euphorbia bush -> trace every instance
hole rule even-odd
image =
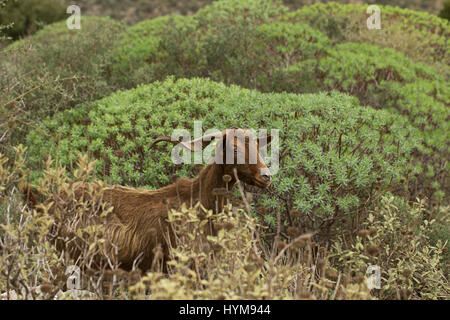
[[[108,84],[108,69],[115,40],[123,29],[123,24],[108,18],[90,17],[83,16],[81,20],[81,29],[69,30],[65,21],[50,25],[28,38],[13,43],[1,52],[0,63],[0,114],[0,135],[12,136],[13,144],[18,142],[34,123],[61,110],[73,107],[82,102],[94,100],[109,94],[114,91],[114,87]],[[9,131],[2,125],[8,123],[12,127]],[[1,147],[6,140],[3,140]]]
[[[234,86],[230,87],[204,79],[178,80],[169,79],[164,82],[157,82],[128,91],[118,92],[102,100],[60,113],[44,121],[38,130],[33,130],[28,136],[29,158],[35,169],[39,168],[49,153],[62,164],[71,167],[77,153],[87,153],[99,160],[97,167],[97,174],[112,183],[145,186],[155,188],[168,184],[172,175],[194,176],[193,165],[175,165],[170,158],[169,145],[155,151],[149,148],[156,136],[169,135],[177,128],[192,130],[194,120],[202,120],[204,130],[212,128],[221,129],[229,127],[280,129],[281,151],[285,156],[281,161],[280,168],[269,191],[261,192],[258,204],[271,212],[300,211],[303,217],[311,217],[316,224],[343,215],[354,215],[364,209],[377,192],[393,191],[404,192],[417,171],[411,160],[411,152],[418,147],[417,131],[409,126],[407,119],[387,112],[359,106],[357,99],[338,92],[302,95],[288,94],[264,94]]]
[[[381,18],[381,29],[367,29],[367,20],[369,16],[366,12],[368,5],[342,4],[330,2],[332,3],[318,3],[310,6],[306,6],[285,16],[286,20],[295,23],[306,23],[325,33],[336,42],[365,42],[395,49],[412,58],[421,61],[438,63],[448,71],[448,62],[450,58],[448,47],[448,41],[450,33],[450,25],[447,20],[425,12],[421,12],[389,6],[380,6]]]
[[[389,7],[381,7],[382,17],[382,30],[368,30],[366,23],[366,6],[356,5],[321,4],[305,7],[290,14],[277,2],[259,5],[257,0],[240,1],[220,1],[203,9],[191,17],[165,17],[140,23],[130,28],[123,38],[124,46],[117,55],[121,59],[119,80],[128,82],[128,86],[164,79],[168,74],[177,77],[207,77],[213,80],[268,92],[313,93],[323,91],[337,90],[357,96],[362,104],[408,116],[411,122],[421,133],[420,138],[424,144],[414,156],[423,173],[417,188],[422,190],[421,194],[440,203],[448,192],[448,172],[445,161],[448,157],[448,124],[450,100],[448,81],[450,73],[446,62],[448,58],[447,36],[450,29],[447,22],[429,14]],[[420,52],[420,56],[412,54]]]
[[[417,161],[421,163],[423,172],[428,171],[426,179],[421,179],[420,185],[423,190],[422,196],[433,197],[435,201],[442,201],[444,192],[448,192],[448,171],[445,162],[449,155],[448,150],[448,142],[450,137],[448,127],[448,120],[450,116],[450,90],[445,77],[441,76],[435,68],[427,64],[413,61],[395,50],[366,44],[354,43],[344,43],[329,49],[327,55],[319,59],[309,59],[290,66],[288,72],[290,81],[285,83],[285,88],[281,82],[279,86],[283,89],[294,91],[298,88],[306,88],[311,91],[320,90],[337,90],[349,93],[358,97],[363,104],[378,108],[382,108],[408,117],[412,125],[420,131],[420,135],[423,145],[415,156]]]

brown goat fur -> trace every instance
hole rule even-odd
[[[264,188],[270,184],[270,178],[265,174],[261,174],[261,169],[268,169],[258,151],[255,164],[249,164],[249,141],[254,137],[249,130],[235,129],[238,134],[231,141],[226,139],[228,129],[220,133],[216,149],[216,158],[222,157],[224,165],[211,161],[194,179],[181,178],[172,184],[156,190],[140,190],[116,185],[103,187],[95,185],[101,195],[102,201],[113,207],[105,225],[105,231],[110,241],[118,248],[116,257],[121,269],[130,270],[138,256],[140,260],[138,267],[144,271],[151,268],[154,258],[154,250],[159,244],[162,248],[165,262],[168,258],[169,245],[175,246],[175,241],[172,229],[167,220],[168,216],[168,210],[184,203],[191,205],[200,202],[203,207],[215,211],[216,209],[216,197],[213,193],[214,189],[227,187],[231,189],[236,182],[235,172],[239,180]],[[80,198],[91,193],[86,191],[95,184],[81,183],[76,183],[71,187],[74,191],[73,198]],[[245,152],[245,163],[234,164],[225,164],[226,153],[233,152],[236,160],[237,151]],[[31,192],[28,186],[22,189],[33,202],[36,198]],[[182,145],[192,151],[196,151],[194,146],[196,141],[191,141]],[[164,141],[178,144],[178,142],[170,141],[168,137],[159,137],[152,146],[159,142]],[[225,174],[231,176],[231,181],[227,183],[222,179]],[[204,141],[202,136],[202,148],[209,143]],[[259,151],[260,141],[255,139],[257,147]],[[60,249],[68,249],[63,244],[59,244]],[[239,139],[239,133],[248,138]],[[68,195],[57,195],[62,199]],[[86,223],[99,223],[89,221]]]

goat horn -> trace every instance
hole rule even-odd
[[[151,144],[150,148],[154,148],[156,144],[163,141],[168,142],[169,142],[175,145],[179,143],[178,141],[174,141],[168,136],[162,136],[157,138],[156,138],[154,142]]]
[[[163,136],[156,138],[154,142],[152,143],[151,148],[152,148],[158,143],[163,141],[165,142],[169,142],[175,145],[181,144],[182,146],[191,151],[199,151],[198,148],[196,150],[197,145],[200,141],[201,143],[201,149],[205,148],[210,142],[211,138],[216,137],[222,136],[225,134],[225,130],[221,132],[217,132],[212,134],[205,135],[201,137],[194,140],[184,142],[182,141],[176,141],[172,140],[172,138],[167,136]],[[204,139],[207,138],[209,139]]]

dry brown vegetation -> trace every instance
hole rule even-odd
[[[385,198],[354,237],[346,236],[331,243],[318,243],[314,241],[314,232],[299,234],[293,229],[287,236],[278,231],[276,235],[265,234],[262,229],[248,213],[246,207],[251,204],[251,199],[244,195],[242,203],[227,204],[218,215],[198,204],[190,208],[184,205],[178,210],[168,209],[167,220],[174,233],[174,246],[169,247],[170,260],[165,273],[161,272],[162,251],[159,246],[154,249],[154,263],[145,275],[137,268],[127,271],[114,262],[117,251],[104,249],[107,239],[102,222],[85,225],[79,220],[108,217],[113,209],[100,200],[102,194],[96,191],[105,187],[103,183],[92,179],[94,164],[85,157],[80,158],[73,178],[80,183],[90,181],[99,188],[91,188],[89,198],[56,196],[62,193],[73,195],[73,185],[64,168],[59,167],[49,160],[44,176],[39,183],[39,189],[59,211],[51,215],[49,211],[50,204],[39,206],[40,210],[31,210],[23,204],[20,194],[15,186],[26,177],[27,171],[24,165],[24,147],[15,148],[16,156],[13,167],[3,155],[0,159],[0,196],[7,215],[6,223],[1,226],[0,241],[0,289],[3,298],[58,299],[86,298],[93,299],[344,299],[373,299],[378,298],[397,299],[430,299],[449,298],[450,288],[439,263],[444,249],[442,243],[436,247],[424,246],[427,240],[424,234],[433,222],[424,219],[424,202],[419,202],[409,211],[393,198]],[[363,270],[372,264],[381,265],[389,276],[381,290],[368,290]],[[65,253],[61,254],[53,244],[55,235],[63,229],[66,235],[57,239],[67,244],[76,242],[80,253],[76,259]],[[73,265],[80,266],[80,291],[69,291],[67,284],[73,283]],[[204,226],[211,223],[217,231],[215,235],[206,234]],[[104,257],[104,264],[96,264],[94,256]],[[416,233],[412,230],[418,228],[424,232]],[[440,208],[448,214],[449,208]],[[238,183],[238,190],[243,191]]]

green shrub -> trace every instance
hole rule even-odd
[[[264,94],[200,79],[168,80],[162,83],[158,82],[128,91],[116,93],[94,103],[87,103],[75,109],[65,111],[45,120],[38,130],[34,130],[28,135],[29,159],[35,169],[39,169],[49,153],[62,164],[71,167],[77,153],[87,153],[98,160],[97,174],[111,183],[145,186],[155,188],[169,184],[171,175],[194,176],[193,165],[173,165],[167,146],[160,152],[148,148],[157,136],[168,135],[176,128],[192,129],[194,120],[202,120],[204,130],[211,128],[222,129],[233,126],[252,128],[281,128],[281,152],[288,152],[283,159],[270,192],[261,194],[258,204],[270,212],[298,210],[302,213],[300,219],[315,217],[314,227],[318,227],[322,221],[344,215],[353,218],[363,212],[376,192],[409,192],[407,188],[415,179],[416,168],[412,166],[411,152],[418,147],[417,132],[409,126],[406,119],[386,112],[358,106],[357,99],[336,92],[312,95],[278,94]]]
[[[54,22],[62,20],[68,17],[66,13],[66,7],[64,1],[58,0],[9,0],[4,7],[0,7],[0,25],[6,25],[13,24],[6,32],[6,34],[14,39],[17,39],[22,36],[34,33],[44,25],[50,24]]]
[[[450,116],[450,88],[446,80],[432,67],[424,63],[415,62],[390,48],[381,48],[368,44],[344,43],[329,49],[327,55],[320,59],[311,59],[292,65],[288,70],[286,78],[291,80],[285,83],[279,83],[280,89],[295,92],[296,88],[302,88],[309,91],[328,90],[337,90],[357,96],[362,103],[377,108],[382,108],[408,117],[411,124],[421,132],[422,147],[418,149],[417,160],[421,162],[423,172],[429,171],[420,178],[420,187],[423,191],[421,197],[430,197],[439,202],[443,201],[444,194],[449,192],[448,185],[448,169],[445,161],[449,156],[448,142],[450,137],[448,120]]]
[[[151,19],[166,15],[174,14],[189,15],[194,13],[204,6],[214,1],[212,0],[191,0],[187,1],[181,0],[77,0],[77,3],[85,14],[100,16],[108,16],[114,19],[122,21],[130,25],[133,25],[139,22],[147,19]]]
[[[387,5],[394,6],[402,8],[407,8],[411,10],[420,10],[435,14],[439,11],[439,7],[441,0],[425,0],[427,1],[419,0],[379,0],[375,2],[378,5]],[[314,4],[319,2],[324,3],[331,2],[328,0],[284,0],[283,3],[293,9],[298,9],[302,7]],[[355,0],[335,0],[335,2],[342,4],[349,4],[360,3],[363,1]]]
[[[357,5],[319,4],[288,14],[282,7],[272,6],[259,8],[256,1],[249,0],[240,3],[247,8],[243,13],[235,1],[220,1],[203,9],[192,17],[178,17],[180,23],[168,23],[172,18],[167,17],[141,23],[130,29],[130,34],[123,37],[128,44],[119,56],[124,64],[121,79],[132,79],[127,87],[156,80],[162,80],[169,74],[179,78],[198,76],[268,92],[312,93],[327,90],[338,90],[357,96],[362,103],[377,108],[384,108],[410,116],[411,120],[423,133],[423,139],[428,149],[420,151],[427,154],[434,153],[436,157],[430,162],[434,169],[442,167],[442,160],[448,157],[448,148],[444,141],[449,137],[446,133],[449,101],[447,81],[450,69],[443,63],[442,68],[437,58],[445,63],[448,50],[446,44],[450,29],[445,21],[427,14],[389,7],[382,7],[384,30],[401,36],[403,40],[390,43],[370,40],[378,35],[378,30],[367,30],[365,22],[367,18],[366,7]],[[425,49],[405,47],[395,47],[396,43],[404,44],[404,39],[414,44],[429,41],[426,48],[434,51],[421,62],[409,58],[411,50],[423,53]],[[420,123],[423,116],[433,118],[433,124],[425,127]],[[448,175],[445,171],[439,179],[439,184],[444,186]],[[429,196],[440,190],[433,190],[423,195]],[[425,160],[421,159],[425,168]]]
[[[336,90],[343,91],[358,97],[365,103],[377,108],[382,108],[381,99],[378,95],[380,85],[387,81],[391,82],[395,81],[401,83],[412,82],[418,79],[424,79],[428,80],[437,79],[444,83],[443,77],[437,75],[437,71],[432,67],[424,63],[415,62],[395,50],[367,44],[354,43],[348,42],[327,48],[325,53],[318,57],[293,64],[286,70],[287,76],[291,81],[286,83],[287,87],[283,88],[279,83],[280,88],[291,91],[301,88],[306,80],[310,81],[312,91],[326,90]]]
[[[319,61],[319,71],[324,73],[325,87],[338,89],[344,91],[348,91],[353,94],[358,94],[355,90],[366,91],[368,82],[378,83],[384,81],[390,81],[411,82],[418,78],[432,79],[436,77],[437,71],[423,63],[417,63],[407,58],[401,53],[388,48],[380,48],[369,44],[345,43],[337,46],[329,50],[327,56]]]
[[[261,34],[264,38],[263,41],[273,47],[269,48],[275,51],[272,54],[274,58],[282,57],[286,59],[285,62],[286,67],[298,61],[313,58],[325,51],[329,44],[329,39],[322,33],[306,24],[295,24],[284,22],[274,22],[261,25],[258,29]]]
[[[449,25],[441,19],[425,14],[386,7],[382,7],[384,26],[392,31],[408,29],[405,38],[417,41],[419,36],[429,40],[434,53],[426,56],[425,62],[418,62],[406,56],[390,43],[366,44],[368,37],[351,38],[349,34],[364,34],[363,30],[355,29],[365,13],[365,6],[344,6],[333,4],[311,6],[289,14],[280,2],[224,0],[212,3],[193,16],[169,16],[143,22],[126,30],[117,42],[111,40],[117,32],[102,43],[95,59],[90,57],[91,43],[86,39],[86,47],[81,46],[75,58],[67,54],[67,59],[54,59],[55,55],[64,58],[66,45],[56,44],[40,51],[50,53],[23,65],[15,61],[3,64],[3,68],[11,75],[3,79],[4,88],[16,88],[5,93],[5,102],[18,100],[20,106],[13,108],[13,116],[21,112],[22,100],[15,97],[25,94],[24,102],[27,110],[37,111],[32,115],[38,118],[106,95],[116,88],[132,88],[138,84],[164,80],[169,74],[178,78],[207,77],[213,80],[268,92],[314,93],[325,90],[340,90],[357,96],[363,104],[408,116],[410,121],[422,133],[418,137],[422,142],[414,155],[417,166],[421,167],[418,187],[422,190],[421,196],[433,197],[438,202],[445,200],[448,189],[448,168],[444,160],[448,158],[448,108],[450,100],[445,68],[439,68],[434,55],[445,59],[448,50],[444,45]],[[13,79],[20,78],[43,60],[49,66],[41,73],[31,73],[16,87]],[[319,26],[319,20],[328,15],[329,11],[334,14],[333,19],[337,19],[335,27]],[[347,25],[342,19],[353,19]],[[22,126],[14,132],[28,129]],[[8,111],[6,119],[12,118]],[[376,30],[370,30],[375,36]],[[352,39],[358,42],[347,42]],[[55,74],[62,73],[58,78]]]
[[[7,24],[1,24],[0,22],[0,45],[1,43],[1,42],[11,38],[6,34],[6,30],[12,27],[12,25],[11,23]],[[3,9],[6,4],[6,1],[8,0],[0,0],[0,9]]]
[[[161,39],[167,34],[167,30],[174,28],[178,28],[188,34],[194,23],[193,19],[189,17],[177,15],[171,15],[144,21],[134,26],[128,28],[121,37],[114,51],[112,68],[115,82],[121,86],[127,88],[131,88],[140,83],[146,83],[163,78],[168,74],[174,73],[163,69],[163,65],[166,66],[168,53],[161,47]],[[182,46],[186,39],[174,38],[170,38],[172,34],[165,37],[175,42],[181,53],[184,49]]]
[[[440,10],[439,16],[444,19],[450,20],[450,1],[447,0],[444,4],[444,6],[441,11]]]
[[[191,17],[173,15],[142,22],[130,28],[124,33],[121,43],[115,53],[117,69],[115,77],[119,83],[128,88],[133,87],[138,84],[164,79],[168,75],[173,75],[178,77],[207,76],[214,80],[237,84],[252,88],[257,87],[262,80],[257,78],[259,73],[267,74],[265,67],[270,67],[264,45],[265,38],[259,37],[258,27],[265,22],[269,22],[287,10],[277,1],[248,0],[244,1],[227,0],[214,2]],[[309,31],[304,28],[297,30],[297,43],[298,36]],[[120,81],[127,75],[126,82]]]
[[[108,69],[111,57],[110,53],[118,33],[122,32],[122,25],[108,18],[83,17],[81,21],[82,30],[69,30],[64,22],[57,23],[47,27],[31,37],[15,42],[4,50],[0,63],[0,71],[3,75],[0,79],[0,123],[9,122],[14,127],[14,120],[21,123],[13,128],[13,135],[18,139],[33,124],[28,122],[38,121],[43,117],[65,109],[71,108],[79,103],[94,100],[110,93],[115,89],[108,82]]]
[[[356,96],[364,103],[376,108],[383,108],[409,115],[413,124],[421,129],[424,119],[431,116],[434,126],[428,129],[438,130],[445,141],[446,133],[439,130],[447,128],[448,106],[450,102],[450,89],[445,79],[437,74],[436,69],[426,64],[412,61],[400,53],[388,48],[380,48],[369,44],[345,43],[328,50],[327,55],[320,59],[309,60],[292,65],[289,69],[290,78],[294,79],[289,89],[293,91],[303,83],[309,77],[311,82],[315,81],[315,90],[339,90]],[[441,138],[439,150],[444,147]],[[296,83],[297,78],[300,82]]]
[[[108,16],[114,19],[120,20],[132,25],[140,21],[170,14],[179,14],[186,15],[193,14],[201,8],[213,2],[215,0],[192,0],[188,1],[178,0],[78,0],[77,2],[80,6],[85,14]],[[376,4],[396,6],[413,10],[420,10],[429,12],[434,14],[438,14],[442,0],[378,0]],[[292,10],[296,10],[304,6],[313,4],[319,2],[329,2],[329,0],[283,0],[283,4]],[[339,3],[344,4],[362,2],[357,0],[335,0]]]
[[[224,0],[215,2],[189,17],[176,16],[164,17],[140,23],[130,28],[123,36],[121,47],[116,54],[121,68],[120,76],[127,74],[131,79],[126,87],[132,87],[139,83],[163,79],[168,75],[183,77],[199,76],[266,91],[280,90],[290,84],[289,76],[283,69],[305,59],[320,59],[328,49],[333,52],[331,45],[344,42],[365,43],[395,50],[399,52],[387,51],[391,59],[400,59],[399,64],[406,60],[398,54],[402,53],[414,61],[421,61],[436,67],[434,72],[442,75],[446,81],[450,78],[448,40],[450,36],[450,27],[448,22],[430,14],[387,6],[381,7],[382,17],[382,30],[368,30],[366,23],[368,16],[366,12],[367,6],[357,5],[342,5],[335,3],[312,5],[290,13],[278,2],[251,0],[242,1]],[[357,53],[374,55],[373,49],[366,49]],[[304,89],[297,87],[295,92],[307,92],[315,88]],[[377,56],[380,63],[383,57]]]
[[[343,5],[335,3],[329,3],[323,4],[319,3],[311,6],[306,6],[297,11],[287,14],[285,19],[294,23],[308,23],[314,28],[326,33],[333,41],[338,42],[346,41],[357,42],[365,42],[395,49],[416,60],[438,64],[448,74],[448,67],[450,59],[450,52],[448,48],[450,33],[450,27],[449,22],[431,14],[388,6],[379,6],[381,11],[381,30],[368,30],[366,22],[369,16],[366,12],[367,5]]]
[[[116,66],[114,76],[123,87],[131,88],[140,83],[146,83],[156,80],[162,80],[168,75],[173,75],[179,78],[196,76],[207,77],[213,80],[271,92],[284,77],[284,69],[296,62],[319,55],[324,52],[329,42],[325,35],[305,24],[294,24],[276,21],[275,18],[285,13],[286,9],[277,3],[267,2],[261,3],[255,0],[245,1],[220,1],[204,8],[192,17],[176,16],[168,16],[142,22],[128,29],[115,52]]]

